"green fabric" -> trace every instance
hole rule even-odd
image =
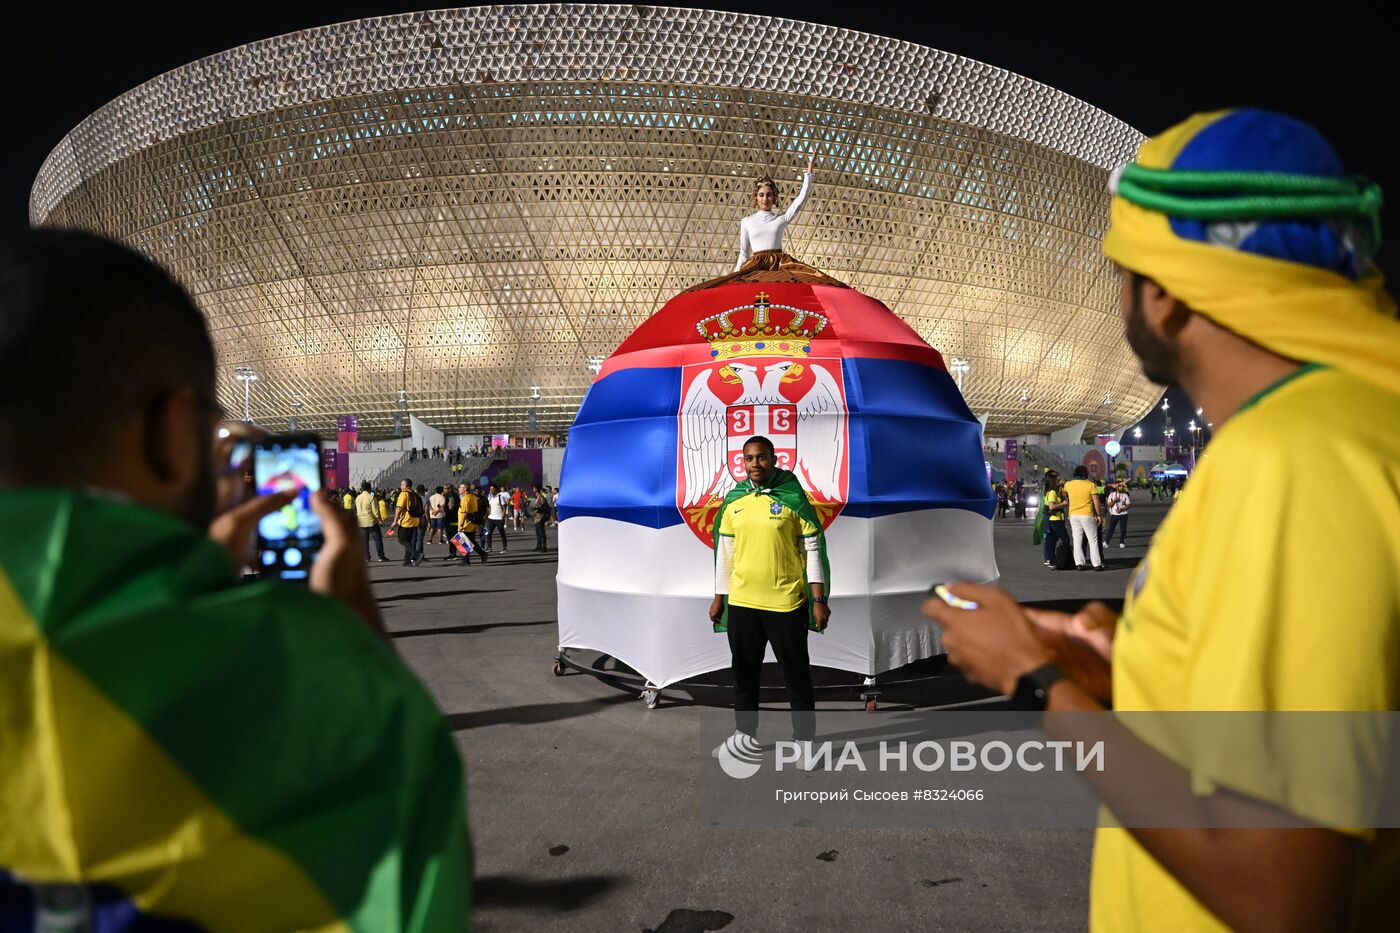
[[[1046,532],[1047,513],[1043,495],[1042,493],[1034,520],[1033,529],[1033,545],[1039,545],[1043,542]]]
[[[468,923],[470,877],[461,758],[434,702],[394,653],[347,608],[295,584],[272,582],[238,585],[227,557],[203,532],[160,512],[68,489],[0,490],[0,512],[18,532],[0,538],[0,566],[51,646],[138,723],[236,824],[298,862],[349,925],[360,930],[462,930]]]
[[[1251,408],[1264,398],[1288,383],[1311,372],[1327,369],[1322,363],[1307,363],[1280,379],[1261,389],[1248,399],[1236,410],[1235,415]]]
[[[831,594],[831,573],[827,554],[824,530],[821,522],[795,475],[790,471],[775,469],[767,484],[757,488],[748,480],[737,486],[726,495],[715,517],[714,550],[716,562],[720,536],[718,530],[725,511],[730,504],[746,496],[762,492],[771,496],[818,529],[818,547],[824,579],[824,595],[829,598]],[[804,562],[804,581],[807,585],[808,629],[821,634],[815,624],[810,584],[807,580]],[[727,633],[728,602],[726,597],[720,621],[714,624],[714,632]]]
[[[1379,186],[1361,177],[1338,178],[1296,174],[1240,171],[1189,171],[1145,167],[1132,162],[1121,169],[1114,192],[1134,205],[1171,216],[1199,220],[1262,220],[1280,218],[1339,217],[1366,220],[1363,230],[1371,249],[1378,249],[1381,242],[1380,213],[1384,197]]]

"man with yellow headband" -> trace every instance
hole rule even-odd
[[[1379,244],[1380,191],[1344,172],[1332,148],[1311,128],[1283,115],[1241,109],[1197,115],[1143,144],[1135,162],[1115,172],[1105,254],[1120,266],[1126,337],[1149,379],[1183,386],[1217,428],[1212,444],[1133,576],[1121,617],[1095,603],[1072,615],[1025,610],[998,588],[956,583],[951,591],[979,606],[965,611],[931,599],[924,612],[941,624],[949,658],[972,680],[1028,700],[1023,708],[1068,711],[1367,711],[1400,710],[1400,323],[1370,259]],[[1135,788],[1087,778],[1113,816],[1143,805],[1142,787],[1151,786],[1163,811],[1190,814],[1189,828],[1100,828],[1095,841],[1090,925],[1095,931],[1392,928],[1392,893],[1400,887],[1400,849],[1394,829],[1349,829],[1320,815],[1342,792],[1301,793],[1297,771],[1248,766],[1196,750],[1199,734],[1169,736],[1149,744],[1133,729],[1125,747],[1147,765],[1151,780]],[[1326,496],[1348,488],[1368,491],[1366,510],[1317,507]],[[1275,825],[1282,814],[1295,828],[1223,829],[1212,817],[1228,811],[1244,825]],[[1064,717],[1045,720],[1052,734]]]

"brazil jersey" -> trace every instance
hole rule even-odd
[[[802,518],[776,498],[759,491],[735,501],[724,510],[718,531],[721,536],[732,537],[735,543],[729,598],[731,604],[751,608],[782,612],[790,611],[804,605],[807,595],[805,579],[806,551],[802,538],[819,534],[817,526]]]
[[[1400,434],[1400,397],[1339,371],[1307,365],[1247,403],[1219,430],[1130,581],[1113,648],[1113,704],[1118,711],[1380,711],[1400,709]],[[1217,920],[1122,829],[1100,828],[1096,837],[1091,886],[1091,929],[1102,931],[1224,929]],[[1189,736],[1165,736],[1157,748],[1190,772],[1193,790],[1203,797],[1222,787],[1322,822],[1317,809],[1330,794],[1315,795],[1282,769],[1241,762],[1238,755],[1192,752]],[[1357,830],[1364,843],[1353,921],[1357,929],[1380,928],[1393,921],[1388,900],[1400,884],[1400,830]]]

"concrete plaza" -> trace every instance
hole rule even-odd
[[[475,859],[475,927],[479,930],[657,931],[661,933],[810,930],[1066,930],[1086,927],[1091,830],[785,829],[721,829],[705,825],[697,816],[699,710],[684,688],[667,688],[657,709],[647,710],[635,694],[578,672],[555,678],[550,669],[556,646],[554,529],[549,555],[532,554],[533,533],[512,535],[512,549],[470,569],[440,560],[445,550],[435,545],[421,567],[371,564],[376,592],[396,649],[430,688],[457,739],[467,770],[469,815]],[[1049,572],[1031,542],[1030,520],[997,522],[994,541],[1004,584],[1020,600],[1063,609],[1095,597],[1117,602],[1166,505],[1138,501],[1126,549],[1109,548],[1107,573]],[[954,671],[891,689],[881,696],[881,708],[920,708],[968,697],[969,688]],[[819,691],[819,708],[860,709],[857,687],[849,691]],[[858,684],[858,676],[831,673],[826,679]]]

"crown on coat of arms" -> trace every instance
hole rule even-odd
[[[766,292],[759,292],[751,305],[739,306],[707,317],[696,323],[697,330],[711,345],[710,357],[716,359],[730,359],[748,356],[786,355],[800,357],[810,352],[810,341],[827,327],[829,321],[821,314],[790,306],[772,303]]]

